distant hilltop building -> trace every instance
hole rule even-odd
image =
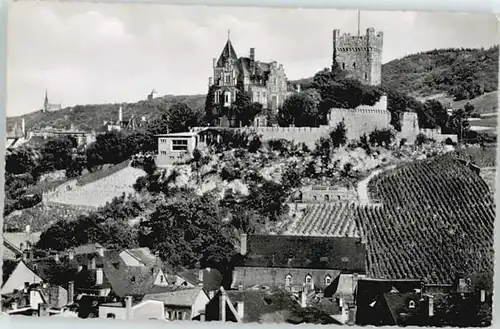
[[[213,77],[209,77],[209,86],[213,85],[217,86],[215,93],[216,102],[223,102],[223,106],[229,107],[236,100],[237,88],[238,83],[243,86],[244,90],[250,93],[252,102],[257,102],[263,105],[265,109],[269,108],[275,111],[282,105],[285,99],[294,89],[288,84],[286,75],[282,64],[278,64],[276,61],[268,62],[262,62],[255,59],[255,48],[250,48],[249,57],[238,57],[228,35],[228,39],[219,58],[213,58]]]
[[[42,110],[43,113],[50,112],[52,112],[60,110],[62,107],[60,103],[58,104],[53,104],[49,103],[47,89],[45,95],[44,104]]]
[[[149,101],[153,100],[155,98],[155,94],[159,94],[153,89],[151,93],[149,95],[148,93],[147,100]]]
[[[337,62],[341,69],[347,72],[348,76],[368,85],[377,86],[381,84],[382,53],[383,45],[383,32],[375,32],[375,28],[368,28],[365,35],[351,35],[347,33],[340,34],[340,30],[337,29],[333,30],[333,63]]]
[[[120,104],[118,111],[118,120],[114,120],[104,121],[103,124],[104,130],[109,132],[111,131],[134,130],[137,128],[142,127],[147,123],[146,117],[142,116],[138,121],[133,114],[127,119],[123,119],[123,109]]]

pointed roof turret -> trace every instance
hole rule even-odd
[[[217,62],[217,67],[224,66],[224,65],[227,60],[227,59],[231,58],[236,62],[238,58],[230,40],[230,31],[228,31],[228,39]]]

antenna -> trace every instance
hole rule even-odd
[[[358,21],[357,19],[358,25],[358,38],[360,35],[360,10],[358,10]]]

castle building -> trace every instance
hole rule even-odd
[[[62,108],[61,104],[53,104],[49,103],[47,91],[47,89],[45,95],[44,104],[42,110],[43,113],[57,111],[61,109]]]
[[[256,102],[262,104],[264,109],[271,109],[275,112],[282,105],[285,99],[294,89],[288,84],[286,75],[282,64],[278,64],[276,61],[268,62],[261,62],[255,59],[255,48],[250,48],[249,57],[238,57],[232,45],[229,37],[218,59],[213,58],[213,77],[209,77],[209,86],[213,85],[217,86],[215,93],[216,102],[222,102],[224,107],[229,107],[235,101],[238,91],[237,84],[243,87],[244,91],[250,93],[252,102]]]
[[[383,32],[375,32],[375,28],[368,28],[365,35],[357,35],[353,36],[348,33],[340,34],[340,30],[337,29],[333,30],[333,62],[338,64],[343,70],[347,72],[348,77],[358,80],[364,84],[377,86],[381,84],[382,53],[383,45]]]

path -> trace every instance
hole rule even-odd
[[[367,205],[371,203],[370,201],[368,189],[368,185],[371,179],[372,179],[381,173],[388,170],[394,169],[397,165],[392,165],[387,167],[373,171],[370,175],[358,183],[357,187],[358,197],[358,198],[360,205]]]

